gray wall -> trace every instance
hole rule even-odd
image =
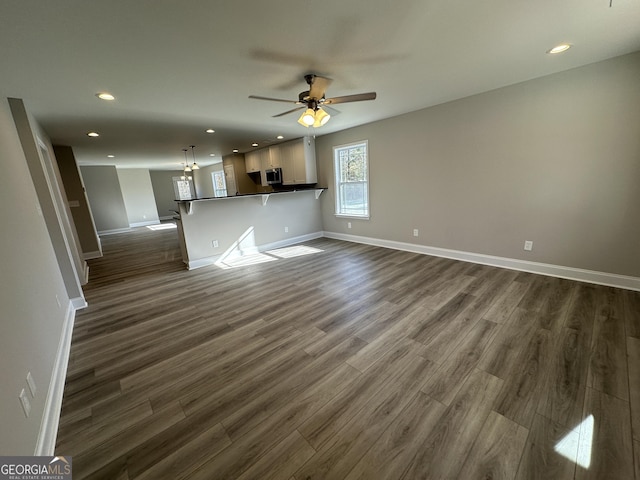
[[[78,167],[71,147],[67,146],[54,146],[54,152],[61,176],[65,189],[67,199],[76,229],[82,251],[85,256],[93,257],[101,255],[101,246],[87,198]]]
[[[150,177],[149,170],[145,169],[117,169],[117,173],[128,219],[129,227],[159,223],[158,212],[156,206]]]
[[[116,230],[129,229],[129,224],[127,214],[123,198],[117,173],[115,166],[81,166],[80,169],[95,222],[98,232],[106,232]]]
[[[213,183],[211,173],[217,171],[223,171],[223,166],[222,162],[220,163],[201,168],[192,172],[197,195],[198,198],[209,198],[214,197]],[[235,195],[235,192],[231,193]]]
[[[3,267],[0,279],[0,408],[0,454],[5,455],[33,455],[44,411],[45,400],[69,300],[36,193],[6,98],[0,87],[0,156],[4,168],[12,174],[0,176],[0,201],[4,207],[0,211],[3,232],[0,236],[0,263]],[[25,419],[18,398],[21,389],[27,389],[25,377],[31,371],[39,390],[31,400],[32,410],[30,417]]]
[[[172,218],[175,214],[171,211],[177,211],[177,205],[175,201],[175,193],[173,183],[173,177],[178,177],[182,175],[182,170],[175,171],[151,170],[149,172],[152,185],[155,202],[158,214],[160,219],[165,219]]]
[[[321,197],[325,231],[357,235],[632,276],[640,276],[640,116],[640,52],[560,73],[318,138],[316,144],[319,167],[319,185],[329,185],[332,189]],[[352,229],[347,229],[347,219],[334,217],[332,146],[368,139],[369,143],[371,220],[351,220]],[[522,250],[525,239],[535,242],[532,253]],[[421,232],[417,239],[411,235],[415,227]]]

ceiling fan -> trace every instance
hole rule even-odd
[[[329,113],[325,110],[330,105],[369,100],[374,100],[376,97],[376,92],[372,92],[329,98],[325,98],[325,93],[327,88],[330,84],[331,80],[327,78],[312,74],[306,74],[304,78],[310,89],[300,93],[297,100],[287,100],[260,96],[250,95],[249,98],[253,99],[291,103],[301,106],[273,116],[274,117],[280,117],[301,110],[305,110],[297,122],[306,127],[312,126],[318,127],[326,124],[330,117]]]

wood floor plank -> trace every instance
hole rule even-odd
[[[214,266],[188,271],[182,262],[176,231],[135,228],[129,232],[102,237],[104,257],[90,260],[90,282],[83,287],[89,306],[76,314],[56,452],[74,457],[74,478],[95,480],[258,478],[288,479],[423,478],[458,480],[510,477],[519,460],[517,478],[574,478],[583,423],[587,410],[594,415],[599,453],[591,458],[594,473],[608,469],[623,476],[637,470],[640,392],[640,293],[326,238],[305,241],[316,253],[292,258],[269,257],[274,261],[225,269]],[[574,449],[567,460],[558,450],[567,444]],[[526,427],[531,428],[521,455],[523,434]]]
[[[538,324],[538,313],[515,307],[510,318],[503,322],[503,326],[497,330],[495,338],[491,344],[485,351],[479,361],[479,368],[491,374],[500,378],[505,379],[507,375],[512,369],[515,362],[520,355],[522,348],[533,334]]]
[[[627,337],[628,367],[630,410],[631,408],[632,430],[633,436],[635,440],[640,441],[640,338],[631,337]]]
[[[529,428],[532,422],[541,398],[546,381],[546,374],[549,370],[550,359],[553,342],[550,331],[540,327],[531,337],[529,342],[512,365],[509,373],[506,377],[503,389],[495,405],[495,410],[502,415],[525,427]]]
[[[537,410],[541,414],[554,421],[568,428],[572,428],[581,421],[583,403],[585,393],[590,354],[590,334],[570,328],[564,328],[554,346],[551,356],[551,363],[544,390],[541,395]]]
[[[317,452],[310,446],[296,429],[290,435],[271,450],[270,454],[264,456],[241,475],[237,480],[278,480],[289,477]]]
[[[541,415],[535,415],[529,434],[524,452],[516,476],[516,480],[537,480],[541,479],[570,480],[574,478],[576,467],[576,462],[579,434]],[[558,450],[564,452],[559,454]]]
[[[476,366],[485,349],[491,342],[496,332],[498,325],[490,321],[480,320],[462,341],[458,349],[452,353],[427,381],[421,390],[425,393],[446,405],[450,405],[458,392]]]
[[[626,335],[636,338],[640,338],[640,292],[626,290],[623,292],[624,300],[624,315],[626,327]]]
[[[424,383],[425,373],[431,362],[418,356],[415,361],[393,379],[386,389],[370,399],[364,406],[360,414],[354,417],[304,465],[295,474],[295,478],[310,480],[320,480],[330,478],[344,478],[386,429],[419,391],[420,386]]]
[[[589,366],[587,385],[600,391],[627,401],[629,400],[629,393],[628,376],[626,360],[627,355],[625,341],[625,333],[624,322],[620,316],[613,316],[609,312],[596,316],[594,327]]]
[[[342,430],[346,424],[361,413],[370,399],[383,395],[391,389],[395,376],[399,376],[413,365],[417,363],[424,366],[423,376],[427,377],[434,366],[424,359],[413,355],[411,345],[408,340],[404,345],[397,346],[394,350],[387,352],[385,356],[355,382],[338,394],[298,428],[300,432],[311,445],[318,451],[322,448]]]
[[[528,430],[494,411],[490,413],[459,474],[458,478],[471,480],[476,479],[511,480],[515,478],[522,453],[525,447],[528,434]]]
[[[188,478],[189,473],[196,470],[227,447],[232,443],[222,426],[218,423],[213,426],[186,443],[174,444],[173,451],[159,459],[145,470],[141,470],[139,466],[135,469],[140,472],[134,480],[157,480],[163,478],[169,478],[173,480],[180,480]],[[167,440],[173,442],[172,438]]]
[[[463,465],[464,461],[490,413],[492,405],[500,391],[503,381],[481,370],[475,369],[457,394],[454,400],[420,448],[414,451],[414,455],[401,478],[404,480],[458,478],[458,474]]]
[[[620,479],[633,478],[633,447],[630,423],[631,423],[628,402],[590,388],[587,391],[583,416],[584,420],[581,424],[578,458],[583,460],[583,466],[579,464],[576,470],[576,480],[612,478]],[[594,420],[589,423],[590,415]]]
[[[347,476],[345,480],[368,480],[372,479],[383,480],[395,480],[401,477],[413,455],[416,449],[420,448],[446,409],[444,405],[434,400],[422,392],[418,392],[407,406],[360,460]]]

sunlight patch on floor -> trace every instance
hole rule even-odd
[[[578,425],[555,445],[554,450],[561,455],[587,470],[591,463],[592,447],[593,443],[594,421],[593,415],[590,415]]]
[[[286,247],[282,248],[268,251],[265,253],[281,258],[291,258],[300,256],[313,254],[322,252],[323,250],[303,245],[294,245],[296,246]]]
[[[163,230],[176,229],[177,227],[178,226],[174,223],[162,223],[164,224],[148,225],[147,228],[154,231]]]

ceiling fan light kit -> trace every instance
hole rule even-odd
[[[360,94],[329,98],[325,98],[325,93],[326,89],[331,83],[330,79],[312,74],[304,75],[305,80],[309,86],[309,90],[301,92],[298,96],[298,100],[294,101],[260,96],[250,95],[249,98],[253,99],[291,103],[302,106],[293,109],[273,116],[278,117],[302,110],[305,110],[298,120],[299,124],[308,128],[312,126],[316,128],[325,125],[332,116],[321,107],[327,105],[368,100],[374,100],[376,97],[376,92],[371,92]],[[335,114],[339,113],[336,109],[331,109]]]

